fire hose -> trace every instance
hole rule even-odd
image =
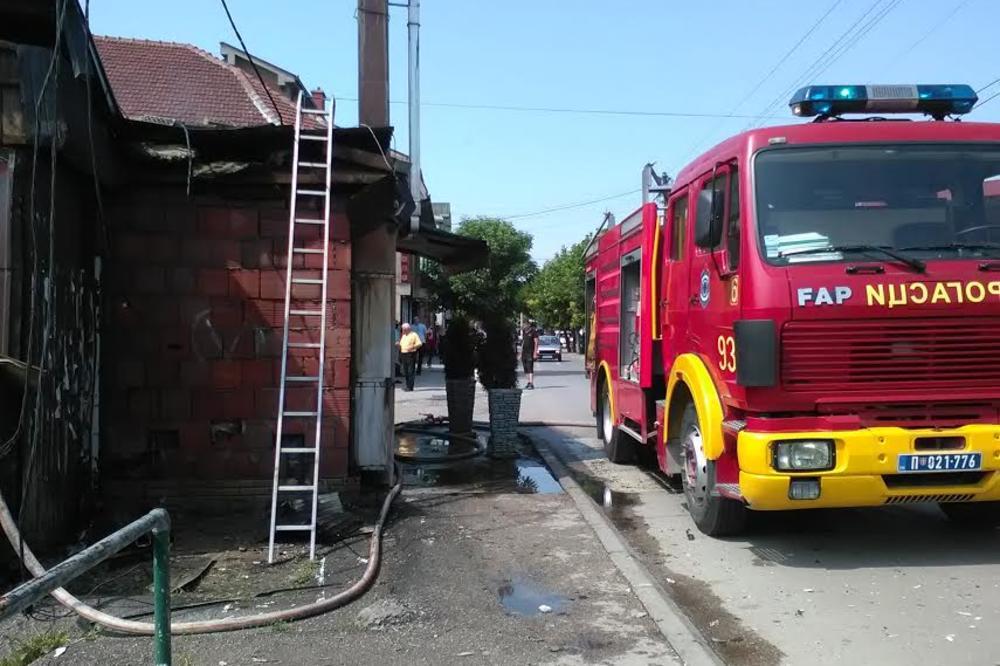
[[[362,595],[374,582],[381,564],[381,540],[383,528],[392,504],[401,491],[402,482],[392,488],[385,499],[370,539],[369,556],[365,571],[357,582],[332,597],[294,608],[247,616],[211,620],[171,623],[171,634],[184,635],[210,633],[245,629],[304,619],[325,613],[350,603]],[[127,620],[105,613],[86,604],[63,588],[52,591],[52,596],[60,603],[86,620],[112,630],[128,634],[153,635],[155,626],[151,623]],[[0,493],[0,526],[27,569],[34,576],[42,576],[46,571],[29,547],[21,541],[21,534],[4,497]]]

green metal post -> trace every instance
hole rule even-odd
[[[154,621],[155,630],[154,639],[154,663],[158,666],[171,666],[170,569],[170,523],[167,517],[165,525],[155,528],[152,532],[153,550],[153,575]]]

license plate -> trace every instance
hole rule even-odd
[[[897,462],[897,472],[904,473],[961,471],[980,470],[982,463],[982,454],[977,452],[970,453],[928,454],[899,454]]]

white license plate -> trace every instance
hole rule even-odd
[[[973,471],[981,469],[982,461],[982,454],[977,452],[969,453],[927,454],[899,454],[897,461],[897,472],[904,473],[938,472],[959,471]]]

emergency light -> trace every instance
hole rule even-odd
[[[925,113],[939,120],[950,114],[964,114],[970,112],[978,100],[976,93],[970,86],[962,84],[949,85],[847,85],[831,86],[817,85],[804,87],[798,90],[789,102],[793,114],[801,117],[820,116],[837,116],[844,113]]]

